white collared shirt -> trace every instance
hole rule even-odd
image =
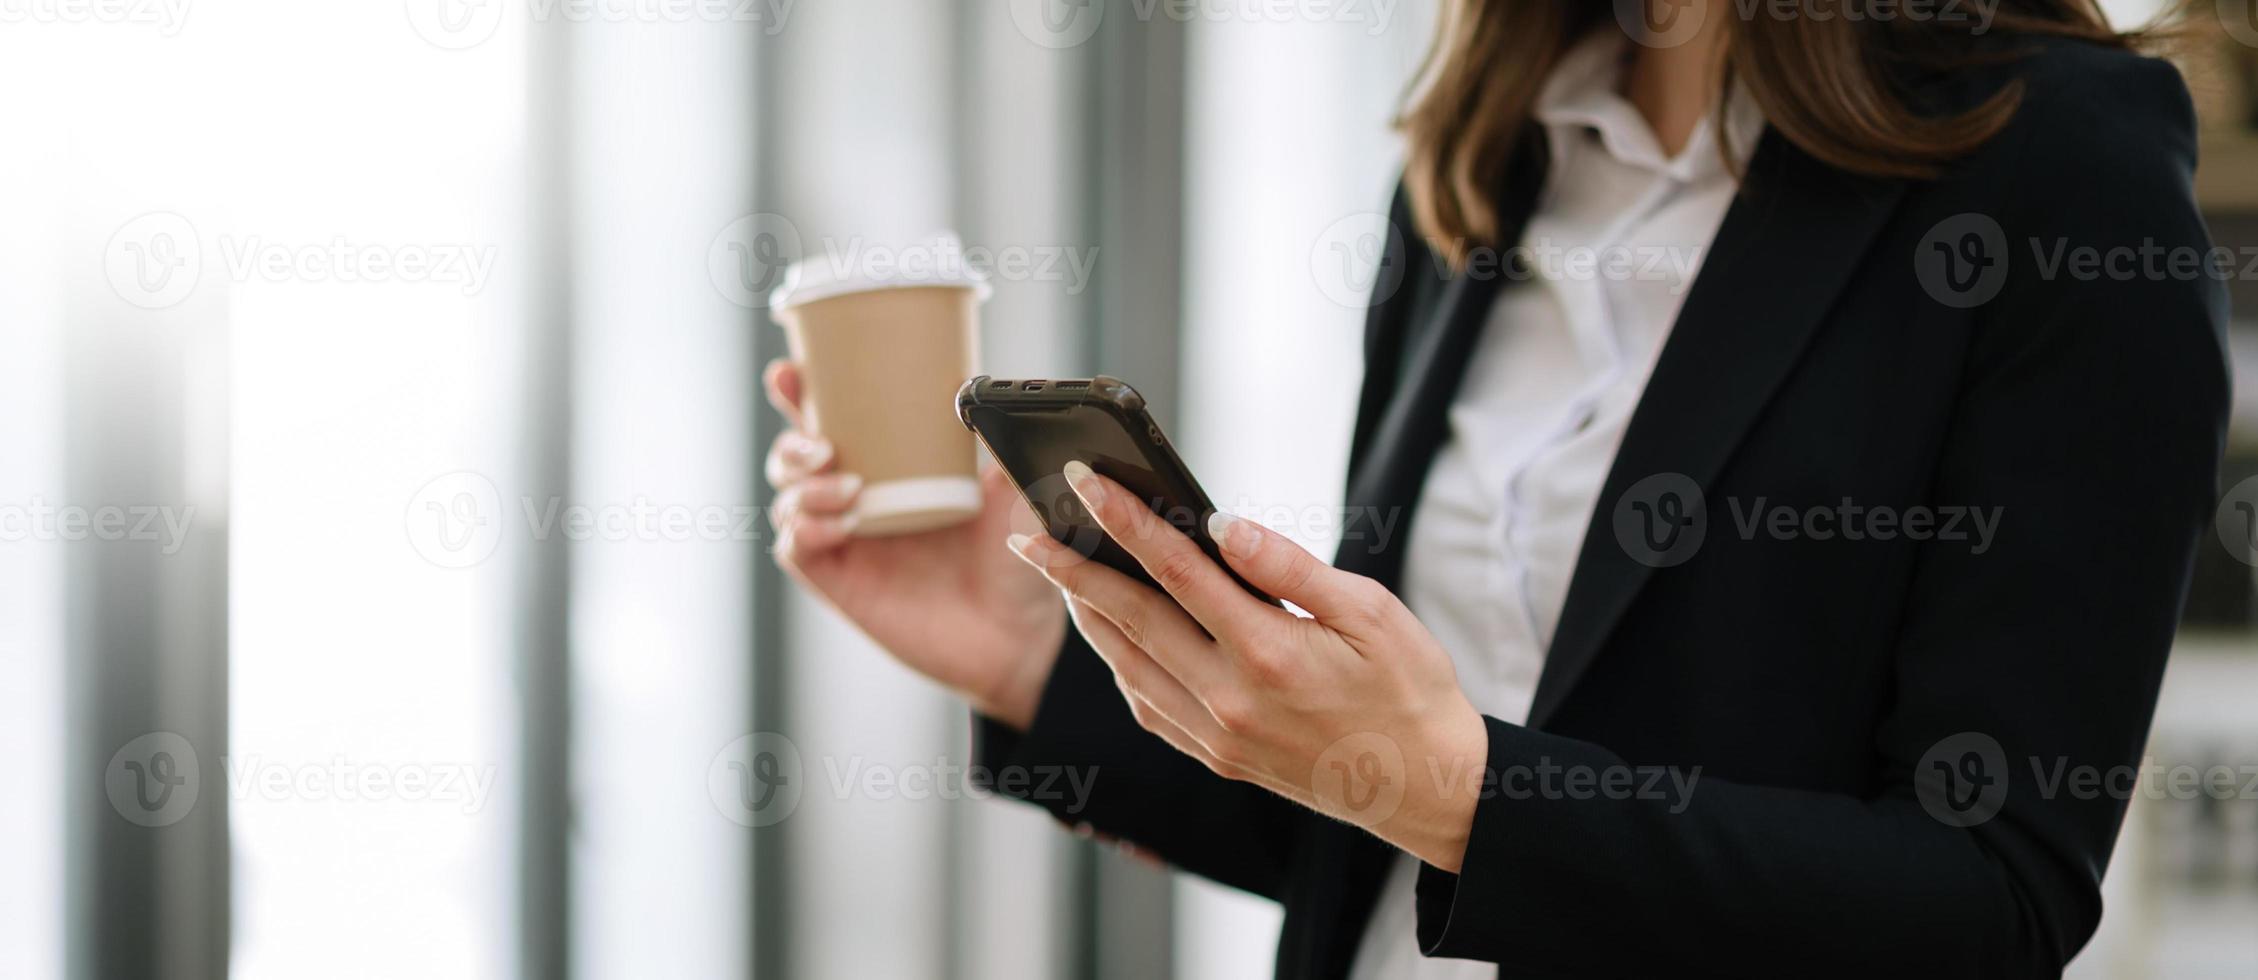
[[[1625,40],[1608,29],[1576,45],[1558,64],[1532,109],[1551,143],[1551,160],[1543,196],[1521,240],[1531,277],[1499,294],[1448,415],[1450,432],[1426,480],[1409,540],[1401,596],[1451,655],[1463,691],[1482,714],[1516,724],[1525,722],[1596,499],[1671,325],[1738,188],[1720,153],[1714,121],[1706,119],[1678,154],[1666,154],[1638,110],[1618,92]],[[1499,974],[1491,963],[1422,957],[1415,936],[1416,859],[1398,856],[1349,974],[1353,980],[1489,980]],[[1763,128],[1754,106],[1742,95],[1731,103],[1729,147],[1745,162]]]

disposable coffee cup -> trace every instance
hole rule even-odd
[[[955,396],[963,381],[975,373],[979,305],[989,296],[990,286],[964,262],[964,251],[954,236],[945,234],[893,250],[868,249],[848,258],[819,255],[794,264],[770,298],[771,316],[786,332],[791,357],[799,364],[803,381],[802,412],[809,432],[832,443],[839,471],[860,475],[864,485],[850,514],[854,534],[865,537],[907,534],[960,524],[979,513],[982,503],[974,440],[955,415]]]

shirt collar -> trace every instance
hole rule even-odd
[[[1706,115],[1676,157],[1667,156],[1637,108],[1618,91],[1628,40],[1617,30],[1601,29],[1578,41],[1559,59],[1532,107],[1533,118],[1546,127],[1555,173],[1564,165],[1571,141],[1584,140],[1586,130],[1596,133],[1603,150],[1617,160],[1689,184],[1724,172],[1718,148],[1715,115]],[[1744,88],[1736,84],[1728,95],[1726,122],[1736,163],[1745,165],[1765,127],[1761,112]]]

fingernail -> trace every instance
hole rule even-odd
[[[810,467],[821,465],[830,455],[831,447],[828,441],[804,436],[800,441],[794,444],[789,453],[802,465]]]
[[[1207,533],[1223,552],[1234,557],[1247,557],[1258,537],[1252,534],[1234,534],[1235,530],[1242,520],[1234,515],[1221,511],[1216,511],[1207,519]]]
[[[1090,466],[1078,460],[1073,460],[1065,464],[1063,472],[1070,485],[1089,507],[1095,509],[1103,499],[1104,491]]]
[[[858,474],[849,473],[839,477],[837,486],[841,495],[850,498],[856,495],[863,486],[863,478]]]
[[[1012,533],[1007,538],[1007,546],[1010,550],[1024,558],[1029,557],[1029,549],[1032,543],[1031,537],[1023,533]]]

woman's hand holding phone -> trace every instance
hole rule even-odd
[[[1043,535],[1014,535],[1011,548],[1070,596],[1075,624],[1114,671],[1139,724],[1226,778],[1250,782],[1323,813],[1359,825],[1440,870],[1461,868],[1488,753],[1487,725],[1460,689],[1449,655],[1403,603],[1376,581],[1331,567],[1280,534],[1219,512],[1208,527],[1230,567],[1251,585],[1309,611],[1308,619],[1256,599],[1192,542],[1116,483],[1073,463],[1064,476],[1108,535],[1137,559],[1164,594]]]
[[[774,548],[778,563],[901,662],[966,699],[978,711],[1023,731],[1031,722],[1039,696],[1065,636],[1068,616],[1055,588],[1003,546],[1025,504],[1007,478],[992,465],[982,471],[983,509],[973,521],[933,531],[888,537],[853,537],[850,510],[861,487],[857,475],[838,472],[830,445],[806,433],[801,419],[801,377],[790,360],[777,360],[763,373],[767,396],[792,426],[771,445],[765,475],[779,491],[770,517],[779,535]],[[1034,526],[1028,514],[1019,529]]]

